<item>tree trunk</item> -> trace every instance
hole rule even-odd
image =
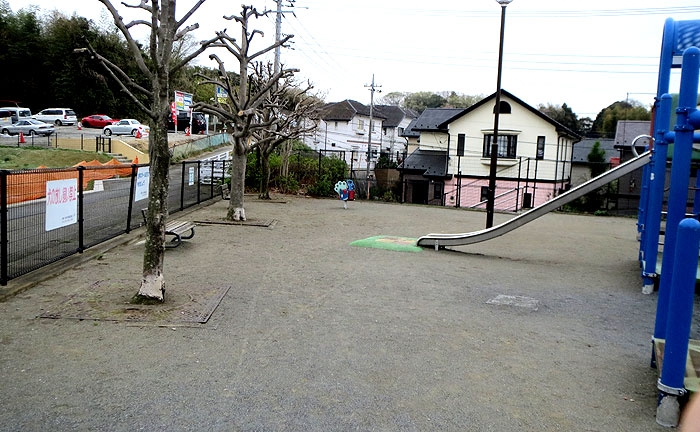
[[[270,198],[269,190],[270,176],[270,153],[266,150],[260,151],[261,163],[261,177],[259,194],[259,198],[269,200]]]
[[[170,155],[168,147],[167,128],[169,111],[167,79],[160,78],[160,89],[154,89],[153,109],[160,114],[157,121],[150,120],[149,152],[150,160],[149,198],[146,222],[146,238],[143,265],[143,276],[138,293],[133,300],[137,302],[164,301],[165,283],[163,269],[164,258],[165,228],[167,214]]]
[[[291,153],[292,146],[291,141],[287,140],[282,146],[282,152],[281,177],[287,177],[289,173],[289,161]]]
[[[230,201],[227,215],[227,219],[237,221],[242,221],[246,220],[244,208],[244,201],[245,182],[247,155],[246,147],[242,138],[236,138],[233,148],[231,164],[231,178]]]

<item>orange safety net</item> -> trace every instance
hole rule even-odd
[[[78,179],[78,170],[71,170],[69,171],[48,172],[34,171],[23,173],[14,173],[7,176],[7,203],[10,204],[42,198],[46,195],[46,182],[55,180]],[[107,179],[120,176],[125,177],[130,176],[132,171],[131,164],[121,164],[115,159],[113,159],[103,164],[96,160],[88,162],[82,161],[73,167],[84,166],[87,168],[83,171],[83,188],[87,188],[90,181]],[[44,169],[47,167],[41,166],[36,169]]]

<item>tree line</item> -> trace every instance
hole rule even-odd
[[[90,57],[76,53],[75,49],[89,44],[96,52],[109,53],[109,59],[137,82],[144,84],[148,82],[135,64],[125,40],[113,23],[98,23],[76,15],[69,16],[57,11],[48,12],[32,7],[13,12],[5,0],[0,0],[0,39],[5,47],[0,53],[4,79],[0,80],[0,106],[12,106],[16,103],[20,106],[30,108],[33,113],[49,107],[64,107],[73,109],[79,117],[99,113],[118,118],[130,117],[145,120],[143,113],[132,100],[123,93],[117,83],[109,78]],[[173,89],[193,93],[195,101],[208,100],[214,96],[214,87],[210,85],[197,86],[196,74],[211,74],[213,69],[201,66],[186,65],[173,78]],[[175,57],[190,49],[191,39],[185,38],[174,50]],[[232,79],[236,80],[237,74],[231,73]]]

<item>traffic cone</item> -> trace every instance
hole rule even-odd
[[[24,132],[20,132],[20,139],[19,143],[26,143],[23,133]]]
[[[190,136],[190,129],[188,126],[186,129],[186,136]]]
[[[141,139],[142,138],[141,133],[139,129],[137,129],[136,136],[137,139]]]
[[[77,128],[78,130],[82,130],[82,122],[78,122],[77,124]]]

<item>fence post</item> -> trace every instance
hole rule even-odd
[[[201,183],[200,179],[201,171],[201,162],[199,159],[197,162],[197,204],[201,204]]]
[[[222,162],[222,170],[221,181],[222,187],[225,181],[225,177],[226,161],[224,160],[220,162]]]
[[[0,240],[1,255],[0,272],[0,285],[5,286],[8,280],[8,228],[7,185],[9,170],[2,170],[0,173]]]
[[[319,149],[318,156],[318,177],[320,181],[321,175],[321,157],[322,155],[320,150]]]
[[[77,166],[78,174],[78,215],[79,243],[78,252],[81,253],[85,250],[84,243],[84,226],[83,191],[84,166]]]
[[[81,151],[84,150],[84,142],[83,138],[84,138],[83,134],[81,132]]]
[[[521,176],[522,160],[522,156],[519,157],[518,170],[518,178],[517,182],[516,195],[515,211],[517,214],[518,210],[520,191],[520,182]]]
[[[137,174],[137,167],[136,163],[131,165],[132,170],[131,175],[129,200],[128,207],[127,224],[126,229],[126,233],[129,233],[131,229],[131,221],[133,208],[133,204],[135,191],[135,182]]]
[[[184,197],[185,179],[185,175],[186,163],[184,160],[182,163],[181,181],[180,208],[181,211],[184,210]]]
[[[55,136],[55,148],[58,148],[58,133],[56,133]],[[50,135],[48,136],[50,137]],[[50,140],[50,138],[48,139]]]
[[[210,181],[210,198],[213,199],[214,197],[214,172],[215,162],[213,159],[211,162]]]
[[[96,147],[95,151],[98,152],[99,152],[99,136],[97,136],[95,137],[96,143]]]
[[[110,138],[112,137],[108,138],[108,153],[112,153],[112,141],[111,143],[112,138]]]

